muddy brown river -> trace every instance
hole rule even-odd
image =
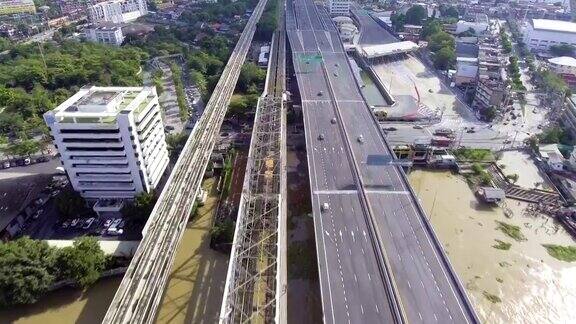
[[[575,245],[574,240],[561,226],[545,216],[536,217],[523,214],[527,204],[508,199],[506,204],[513,214],[510,219],[505,216],[502,208],[481,206],[463,178],[448,172],[437,172],[416,170],[411,173],[409,177],[432,223],[434,228],[463,284],[466,288],[479,317],[484,323],[575,323],[576,297],[576,263],[569,263],[557,260],[550,256],[541,244]],[[516,242],[496,228],[496,220],[519,226],[527,241]],[[501,250],[491,247],[496,244],[495,238],[513,244],[509,250]],[[502,301],[494,303],[486,296],[496,296]]]

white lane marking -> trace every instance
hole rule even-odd
[[[347,194],[356,194],[359,192],[356,190],[315,190],[313,193],[317,195],[321,195],[323,194],[328,195]]]
[[[410,193],[409,191],[405,191],[401,190],[402,191],[396,190],[384,190],[370,189],[364,191],[368,194],[392,194],[405,195],[409,195]]]

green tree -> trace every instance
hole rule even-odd
[[[247,93],[250,86],[255,85],[258,90],[262,90],[266,76],[266,71],[260,68],[253,62],[248,62],[243,65],[240,75],[238,80],[236,89],[240,92]]]
[[[557,44],[559,45],[554,45],[550,46],[550,51],[553,55],[558,56],[574,56],[576,49],[573,45],[565,44]]]
[[[175,153],[180,152],[184,146],[188,138],[188,135],[184,133],[178,133],[174,134],[170,134],[166,136],[166,141],[168,148],[168,150],[171,155],[175,156]]]
[[[423,6],[419,5],[413,5],[406,13],[406,24],[422,25],[422,23],[428,16],[426,9]]]
[[[459,18],[459,12],[457,8],[453,6],[440,5],[440,12],[442,16],[442,17],[451,18]]]
[[[403,31],[404,27],[404,26],[406,23],[406,15],[402,14],[394,14],[390,16],[391,22],[394,31],[398,32]]]
[[[151,191],[150,193],[143,192],[135,196],[134,201],[125,204],[121,211],[124,216],[134,222],[139,223],[143,223],[147,220],[155,206],[157,199],[155,192]]]
[[[83,237],[73,242],[73,247],[67,247],[60,249],[57,253],[56,264],[63,278],[69,278],[74,280],[77,286],[84,288],[88,287],[98,280],[105,267],[106,258],[97,240],[93,237]]]
[[[439,51],[442,48],[447,47],[451,48],[455,48],[455,41],[453,37],[449,34],[445,32],[441,31],[430,36],[428,45],[428,49],[433,52]]]
[[[200,72],[196,70],[191,70],[189,74],[190,74],[190,79],[193,84],[197,87],[202,95],[205,95],[207,91],[207,81],[203,74]]]
[[[455,52],[452,48],[446,47],[442,47],[434,56],[434,64],[435,68],[441,70],[445,70],[451,67],[456,58]]]
[[[496,107],[492,106],[489,107],[485,109],[480,112],[486,121],[492,121],[497,115],[498,111]]]
[[[87,207],[86,202],[78,193],[72,190],[65,190],[56,197],[55,204],[58,209],[63,220],[74,218],[87,214],[91,214],[91,209]]]
[[[32,240],[28,237],[24,237],[19,239],[0,244],[0,306],[8,306],[12,305],[34,303],[53,283],[55,279],[54,272],[54,266],[56,258],[55,249],[48,246],[46,242],[42,241]]]
[[[434,34],[438,33],[442,31],[442,27],[440,21],[436,19],[431,19],[427,21],[427,22],[423,27],[421,31],[420,35],[423,39],[427,39],[430,36]]]
[[[33,140],[26,139],[8,144],[6,151],[9,155],[23,157],[28,157],[37,152],[40,148],[39,143]]]

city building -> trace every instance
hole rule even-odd
[[[480,187],[476,192],[483,201],[487,203],[497,203],[502,202],[506,198],[504,190],[500,189],[501,188],[487,187]]]
[[[478,66],[469,64],[466,62],[458,62],[456,71],[453,76],[453,80],[456,86],[468,86],[473,85],[476,83],[478,71]]]
[[[36,8],[33,0],[0,0],[0,15],[16,14],[23,13],[28,13],[32,14],[36,13]]]
[[[349,15],[350,6],[351,0],[328,0],[328,5],[329,11],[332,16],[345,16]]]
[[[482,110],[492,106],[499,108],[504,101],[507,89],[503,81],[501,80],[493,79],[481,73],[478,78],[477,84],[476,91],[473,102],[473,107],[477,109]]]
[[[551,71],[557,74],[564,79],[565,82],[571,87],[576,87],[576,59],[572,57],[566,56],[562,57],[558,57],[552,58],[548,60],[548,65]]]
[[[506,66],[507,58],[502,54],[502,50],[499,45],[500,39],[498,35],[491,35],[483,38],[478,45],[478,77],[476,91],[472,106],[477,109],[482,110],[492,106],[499,109],[503,105],[506,99],[507,88],[506,87]]]
[[[135,19],[148,13],[147,5],[145,0],[110,0],[93,5],[88,7],[88,14],[89,20],[93,23],[107,22],[118,23],[123,23],[135,20]]]
[[[77,18],[81,16],[86,16],[88,4],[86,0],[53,0],[59,10],[61,14],[66,15],[73,18]],[[102,0],[98,1],[92,1],[93,4]]]
[[[565,130],[569,131],[572,137],[576,137],[576,94],[566,98],[566,102],[565,109],[561,110],[561,114],[559,119],[563,126]]]
[[[567,44],[576,46],[576,23],[566,21],[542,19],[531,19],[525,27],[523,31],[524,35],[524,41],[532,51],[546,51],[553,45]]]
[[[83,88],[55,109],[44,114],[44,119],[49,127],[64,168],[68,174],[72,187],[85,198],[90,200],[129,199],[141,192],[149,192],[157,186],[168,164],[169,159],[156,89],[152,87],[92,87]]]
[[[122,44],[124,37],[121,26],[117,24],[98,24],[87,27],[84,31],[84,35],[87,41],[101,43],[118,46]]]

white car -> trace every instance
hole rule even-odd
[[[321,206],[321,211],[325,211],[329,210],[329,204],[325,202],[325,204],[324,202]]]

